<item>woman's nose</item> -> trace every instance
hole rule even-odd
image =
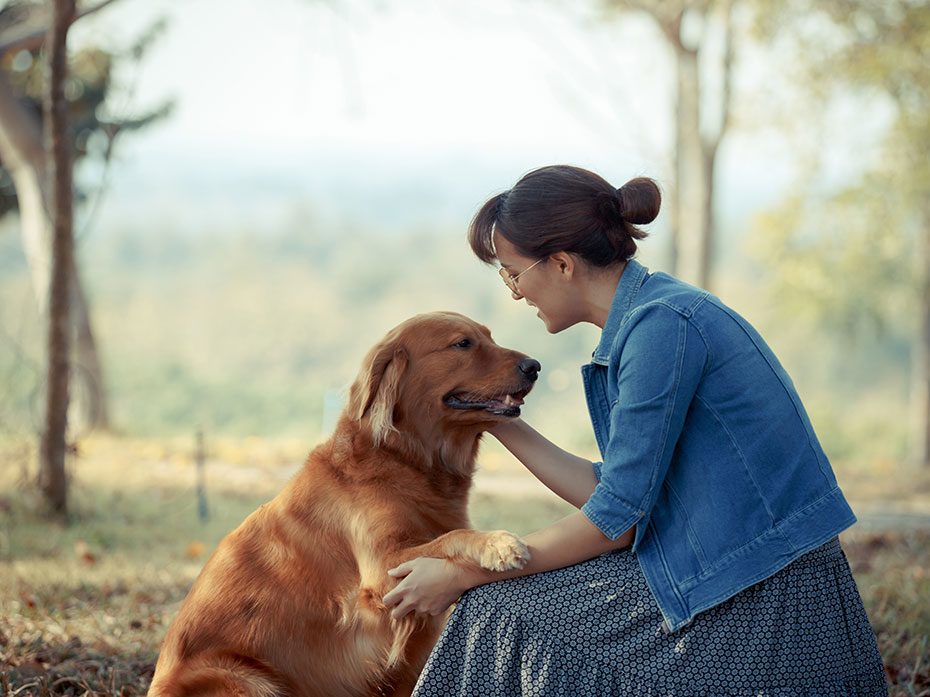
[[[523,299],[523,295],[517,291],[511,291],[512,297],[513,299],[518,301],[522,299]]]

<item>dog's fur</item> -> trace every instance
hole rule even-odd
[[[416,316],[395,328],[367,356],[332,437],[313,451],[302,469],[275,499],[259,508],[221,542],[190,591],[164,641],[149,692],[150,697],[201,695],[344,697],[363,695],[409,695],[444,618],[392,619],[381,598],[395,583],[386,570],[421,555],[500,570],[523,567],[529,557],[524,543],[506,531],[487,533],[468,530],[467,500],[481,434],[496,423],[519,414],[519,406],[535,380],[538,363],[494,343],[486,327],[455,313],[434,313]]]

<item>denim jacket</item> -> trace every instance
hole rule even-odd
[[[587,402],[602,460],[594,465],[599,484],[581,511],[611,539],[615,539],[636,525],[633,549],[670,632],[688,624],[696,615],[775,573],[801,555],[831,539],[857,520],[843,495],[789,376],[756,330],[714,296],[663,273],[652,273],[632,259],[623,272],[591,364],[581,367]]]

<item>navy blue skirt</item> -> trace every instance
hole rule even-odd
[[[846,558],[837,538],[799,558],[781,571],[714,608],[698,615],[691,624],[670,635],[662,629],[663,617],[650,592],[635,555],[629,550],[616,551],[565,569],[484,585],[463,595],[422,672],[414,697],[544,696],[715,697],[888,697],[883,668],[874,635]]]

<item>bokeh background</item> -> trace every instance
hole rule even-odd
[[[528,307],[513,301],[493,270],[473,258],[465,239],[466,225],[482,202],[537,166],[562,163],[591,168],[618,186],[634,176],[652,176],[663,189],[666,204],[639,250],[642,263],[708,288],[755,324],[789,370],[842,484],[866,514],[906,513],[919,528],[930,511],[930,456],[930,5],[916,0],[719,0],[660,2],[645,0],[262,0],[117,0],[75,22],[69,36],[76,152],[76,250],[95,353],[84,344],[75,355],[69,433],[74,518],[70,529],[31,528],[39,504],[31,494],[44,407],[45,333],[43,286],[35,281],[11,178],[5,168],[0,179],[0,468],[3,472],[1,551],[14,584],[26,594],[11,613],[45,602],[34,576],[67,568],[46,601],[65,603],[79,570],[62,561],[79,542],[76,565],[111,554],[141,568],[130,547],[195,541],[203,547],[163,553],[182,590],[211,546],[254,502],[221,512],[237,482],[259,497],[272,494],[329,429],[366,350],[396,323],[418,312],[454,309],[489,325],[498,343],[532,354],[544,365],[539,385],[524,409],[524,418],[569,450],[596,457],[578,371],[598,341],[597,328],[580,326],[551,337]],[[42,48],[8,45],[30,3],[0,2],[0,66],[20,103],[34,105],[41,91]],[[488,442],[482,461],[487,490],[541,497],[507,455]],[[198,530],[192,491],[198,432],[203,434],[216,530]],[[156,541],[119,536],[137,513],[150,525],[168,505],[183,522]],[[48,567],[15,566],[41,548]],[[927,665],[926,622],[916,654]],[[490,499],[476,517],[496,523]],[[98,512],[107,507],[121,512],[122,525]],[[157,616],[169,620],[178,589]]]
[[[876,467],[898,465],[910,453],[913,363],[926,304],[927,269],[916,268],[928,233],[926,175],[927,101],[926,20],[917,3],[731,3],[729,66],[723,63],[724,3],[693,3],[683,19],[684,49],[697,51],[700,134],[705,143],[719,138],[713,172],[713,246],[708,277],[689,274],[689,240],[682,241],[678,264],[670,259],[673,234],[704,214],[700,201],[686,200],[680,225],[673,227],[679,173],[677,123],[689,119],[677,82],[678,52],[662,27],[670,7],[646,2],[409,2],[274,0],[261,4],[197,0],[181,3],[122,0],[74,24],[71,52],[98,50],[106,55],[96,113],[104,121],[125,121],[166,112],[139,130],[119,134],[110,153],[99,129],[87,132],[88,150],[77,166],[76,244],[100,361],[110,426],[117,431],[148,436],[192,432],[198,423],[211,433],[316,438],[322,433],[327,392],[341,390],[353,378],[363,351],[396,322],[421,310],[456,309],[488,324],[499,341],[540,357],[545,379],[527,407],[527,418],[573,440],[585,426],[578,374],[598,336],[584,327],[550,338],[530,311],[513,303],[493,273],[470,256],[463,230],[479,204],[537,166],[562,162],[594,169],[618,186],[633,176],[650,175],[662,184],[667,204],[640,250],[643,263],[705,284],[759,327],[793,375],[831,456]],[[39,317],[14,210],[6,213],[0,239],[0,430],[17,434],[33,430],[42,388],[44,326]],[[26,55],[6,55],[4,67],[16,77],[28,68]],[[727,128],[720,138],[723,79],[728,71]]]

